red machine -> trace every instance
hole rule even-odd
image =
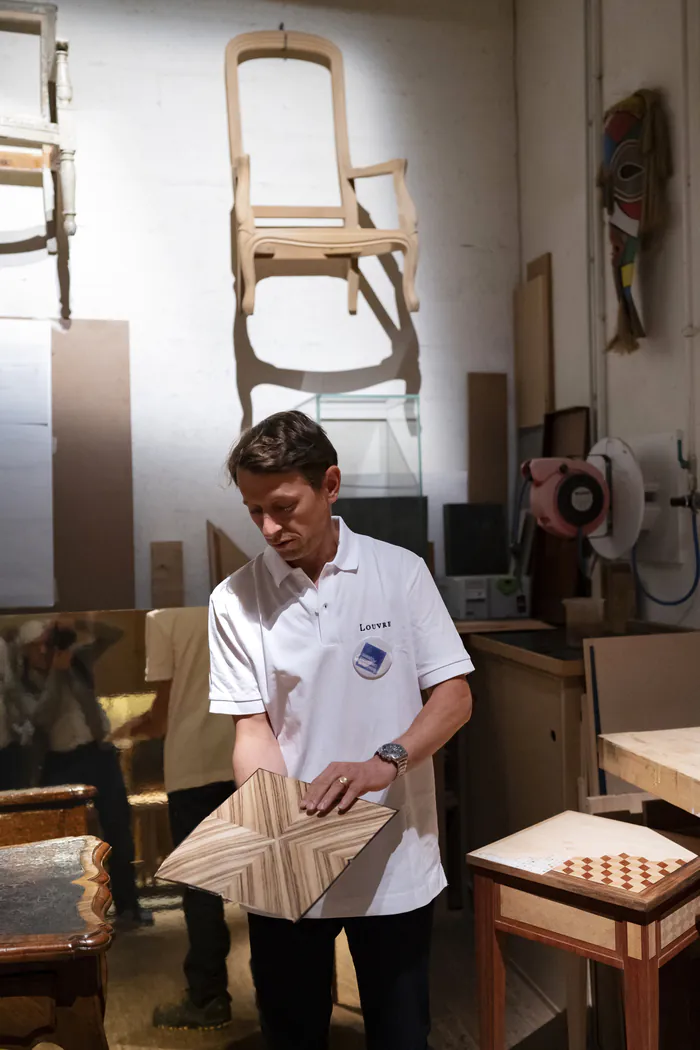
[[[571,538],[581,535],[588,536],[600,528],[606,520],[610,509],[610,483],[599,468],[586,461],[562,458],[545,458],[529,460],[522,467],[523,476],[531,482],[530,509],[538,524],[546,531],[554,535]]]

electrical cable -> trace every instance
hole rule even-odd
[[[675,607],[686,603],[694,594],[700,583],[700,537],[698,533],[697,514],[695,509],[691,507],[692,519],[692,529],[695,558],[695,573],[693,582],[689,590],[683,597],[673,600],[661,599],[651,594],[646,588],[640,576],[637,561],[637,543],[632,549],[631,562],[634,575],[638,588],[643,596],[656,604],[667,607]]]

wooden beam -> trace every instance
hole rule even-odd
[[[16,151],[8,151],[0,150],[0,170],[10,170],[18,172],[31,172],[40,171],[44,168],[50,166],[50,156],[45,153],[28,153]]]

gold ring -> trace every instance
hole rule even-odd
[[[342,776],[338,778],[338,782],[343,786],[347,785],[349,781],[347,777],[346,776]]]

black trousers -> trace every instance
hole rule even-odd
[[[228,978],[226,962],[230,947],[230,935],[225,921],[223,901],[219,896],[185,887],[183,894],[183,904],[190,945],[183,965],[190,997],[196,1005],[201,1006],[222,995],[227,995]],[[225,781],[168,793],[170,825],[174,846],[178,846],[201,822],[235,791],[234,781]]]
[[[0,748],[0,790],[19,790],[30,786],[31,779],[30,758],[29,748],[23,747],[17,742],[12,742],[4,748]]]
[[[367,1050],[427,1050],[430,1027],[429,990],[429,964],[433,903],[416,911],[395,915],[341,919],[302,919],[298,923],[248,914],[252,965],[263,1034],[268,1050],[323,1050],[327,1048],[332,1005],[332,978],[335,940],[341,929],[345,929],[357,976],[364,1021]]]
[[[41,775],[41,786],[52,786],[81,783],[94,786],[97,791],[95,802],[103,839],[112,847],[109,859],[110,887],[117,912],[139,909],[134,867],[134,850],[129,803],[116,748],[109,744],[89,743],[66,752],[50,751],[46,754]]]

